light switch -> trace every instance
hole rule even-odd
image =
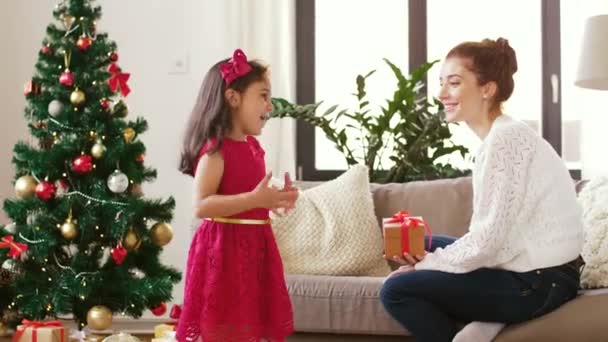
[[[178,54],[171,58],[170,63],[169,70],[169,74],[183,74],[188,72],[189,70],[189,57],[187,53],[182,53],[184,54]]]

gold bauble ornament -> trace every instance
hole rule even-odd
[[[135,137],[136,133],[134,129],[130,127],[128,127],[123,130],[123,136],[126,143],[128,144],[132,143]]]
[[[8,327],[5,323],[0,321],[0,336],[6,336],[8,332]]]
[[[118,117],[123,118],[127,116],[129,111],[128,107],[124,101],[120,100],[113,106],[112,112],[114,116]]]
[[[66,239],[69,240],[73,240],[78,234],[78,228],[72,219],[72,212],[70,208],[70,211],[66,220],[64,224],[62,224],[60,228],[62,236]]]
[[[153,243],[160,247],[167,245],[172,239],[173,235],[172,227],[168,224],[163,222],[158,222],[152,227],[151,232],[151,236]]]
[[[85,103],[86,99],[86,96],[84,92],[78,89],[76,89],[71,93],[70,98],[71,103],[75,106],[79,106]]]
[[[15,185],[15,193],[18,198],[23,199],[32,197],[34,195],[36,186],[37,186],[37,181],[31,176],[28,175],[20,177],[16,182]]]
[[[96,142],[91,149],[91,154],[94,158],[98,159],[102,158],[106,151],[106,147],[103,144],[101,140],[97,140]]]
[[[112,322],[112,313],[106,306],[98,305],[93,307],[88,311],[87,316],[87,323],[89,327],[93,330],[106,330],[111,326]]]
[[[126,234],[123,239],[123,246],[126,248],[131,250],[139,248],[141,244],[141,240],[137,234],[132,230],[134,229],[130,229]]]

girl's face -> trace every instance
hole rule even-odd
[[[266,122],[268,114],[272,111],[271,96],[271,86],[268,78],[264,76],[264,80],[255,82],[248,86],[244,92],[240,93],[236,92],[228,95],[228,100],[231,108],[233,124],[233,128],[241,132],[246,135],[251,135],[256,136],[261,134],[262,129]]]
[[[476,75],[466,67],[466,60],[456,57],[450,57],[444,62],[440,76],[440,91],[438,95],[439,99],[443,104],[445,109],[446,119],[449,122],[467,122],[476,121],[488,111],[491,98],[492,84],[488,84],[483,86],[479,85]]]

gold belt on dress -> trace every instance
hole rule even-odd
[[[214,218],[206,218],[203,220],[223,223],[234,224],[255,225],[263,225],[270,224],[272,220],[268,219],[264,220],[260,219],[246,219],[230,218],[220,217],[216,217]]]

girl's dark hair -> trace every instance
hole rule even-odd
[[[257,61],[247,61],[252,68],[249,73],[236,79],[227,88],[219,67],[230,59],[226,59],[217,63],[209,70],[205,76],[189,118],[183,141],[179,169],[182,173],[193,176],[201,148],[211,139],[217,139],[217,143],[209,152],[215,153],[221,146],[224,136],[232,127],[230,110],[224,95],[227,89],[233,89],[241,94],[253,83],[264,80],[268,68]]]
[[[451,49],[446,58],[457,57],[465,59],[469,62],[467,66],[476,76],[479,85],[484,85],[492,81],[496,82],[497,86],[497,91],[494,98],[494,105],[498,106],[509,98],[512,94],[514,86],[513,74],[518,70],[516,54],[514,50],[509,44],[507,39],[499,38],[497,40],[485,39],[480,42],[464,42]]]

